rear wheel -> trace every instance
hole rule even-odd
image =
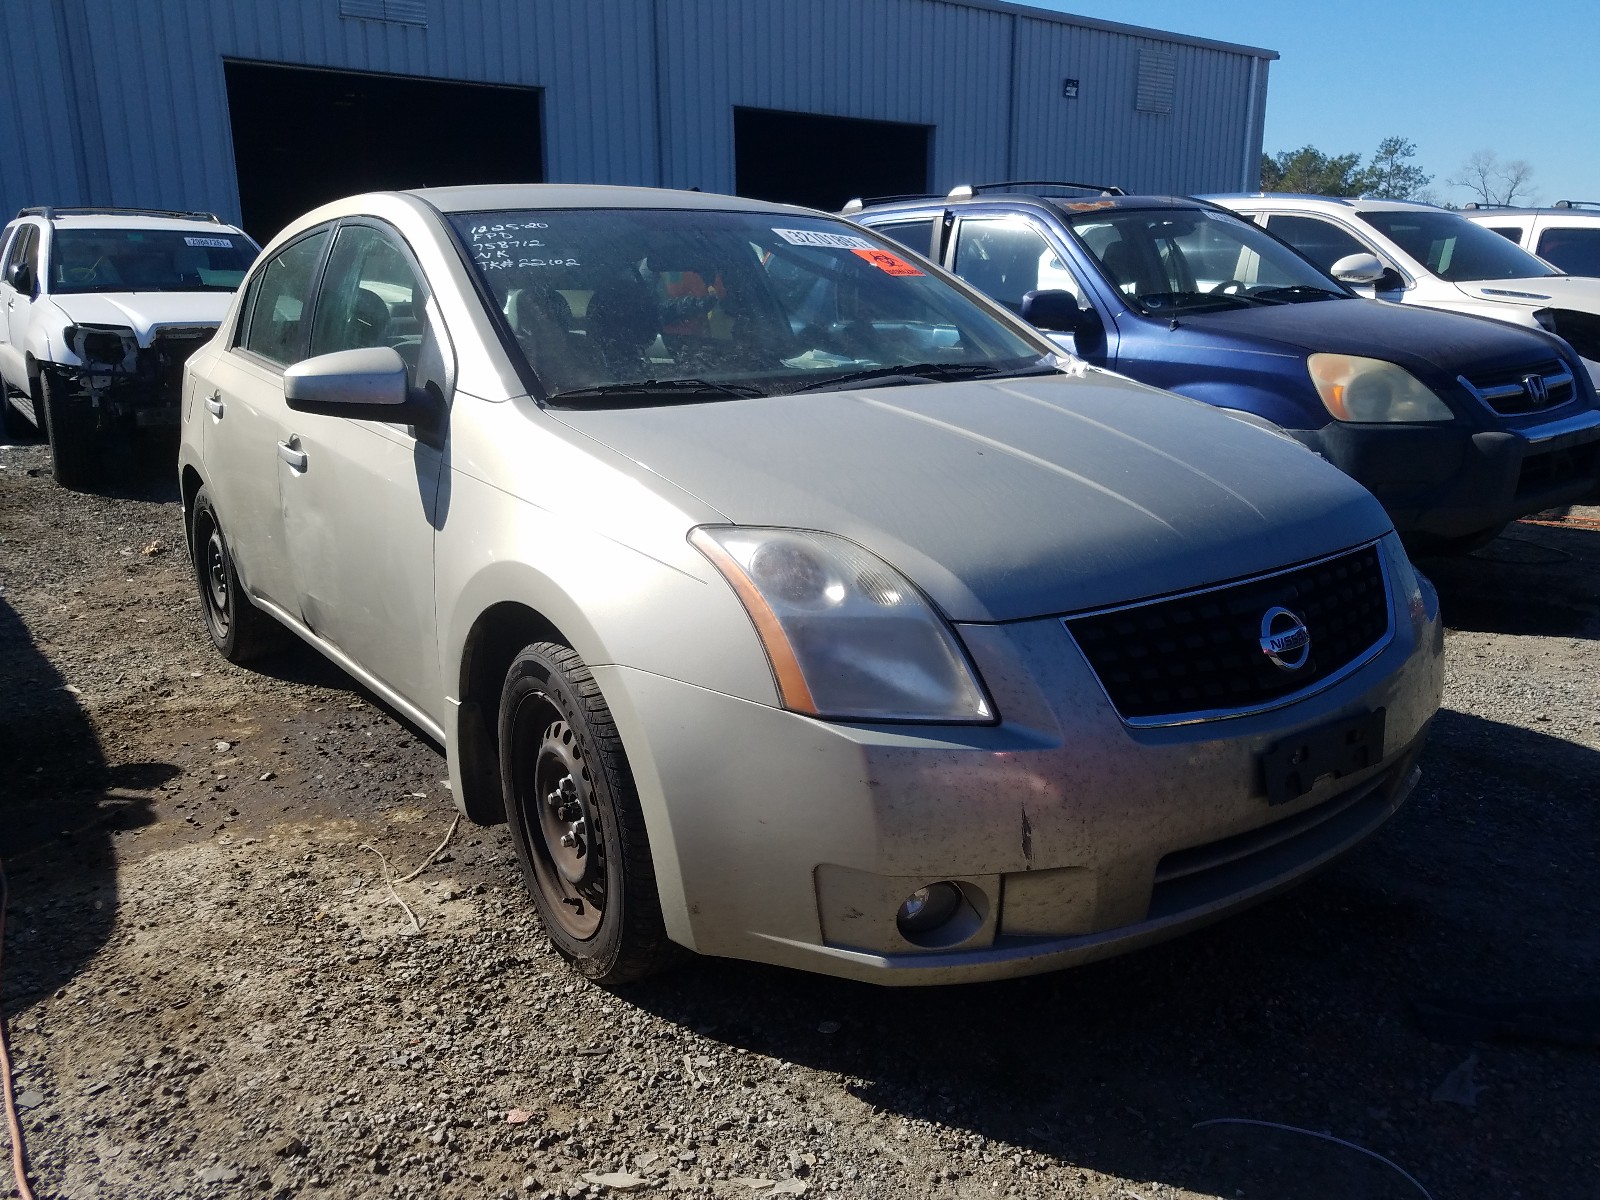
[[[256,607],[241,588],[223,531],[207,489],[201,488],[193,503],[190,524],[190,547],[206,628],[217,650],[232,663],[245,663],[279,648],[287,638],[283,627]]]
[[[47,371],[42,371],[39,377],[34,395],[36,412],[42,412],[45,433],[51,449],[53,477],[60,486],[74,490],[85,490],[93,479],[95,464],[94,422],[86,405],[72,402],[66,395],[64,386]]]
[[[512,837],[527,886],[553,946],[586,977],[607,986],[627,983],[664,969],[679,953],[664,931],[651,855],[637,794],[611,713],[587,666],[572,648],[547,642],[529,645],[512,662],[503,687],[499,723],[502,788]]]

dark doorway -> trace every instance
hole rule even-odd
[[[363,191],[460,184],[540,181],[544,178],[539,89],[226,61],[225,74],[243,226],[263,243],[292,219],[328,200]]]
[[[741,196],[803,205],[830,211],[838,209],[851,197],[926,193],[931,126],[746,108],[734,109],[736,189]]]

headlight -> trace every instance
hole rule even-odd
[[[1308,356],[1308,370],[1325,408],[1338,420],[1352,422],[1439,422],[1452,420],[1454,415],[1447,405],[1430,389],[1398,365],[1382,360],[1347,355],[1319,353]]]
[[[1397,533],[1391,532],[1382,540],[1382,549],[1386,559],[1397,610],[1411,621],[1414,632],[1419,631],[1426,617],[1427,608],[1423,594],[1421,579],[1410,560]]]
[[[118,326],[87,326],[73,325],[65,328],[64,337],[70,351],[86,365],[117,366],[123,365],[131,349],[137,348],[137,337],[132,329]]]
[[[991,706],[953,631],[905,576],[861,547],[834,535],[798,530],[723,526],[696,528],[689,539],[728,579],[751,618],[771,664],[784,708],[834,719],[986,722],[994,719]]]

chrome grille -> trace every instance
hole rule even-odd
[[[1387,587],[1379,547],[1370,546],[1268,575],[1126,607],[1063,619],[1120,716],[1132,725],[1160,725],[1222,717],[1273,707],[1332,679],[1369,657],[1387,641],[1391,626]],[[1262,648],[1264,617],[1277,607],[1288,608],[1303,621],[1310,635],[1310,652],[1302,667],[1288,671],[1274,664]]]
[[[1458,379],[1474,396],[1496,412],[1505,415],[1515,415],[1549,410],[1569,402],[1577,394],[1573,376],[1564,364],[1556,359],[1541,363],[1477,373],[1471,376],[1462,376]]]

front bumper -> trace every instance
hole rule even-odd
[[[644,808],[668,932],[699,953],[750,959],[887,984],[941,984],[1017,976],[1078,964],[1143,946],[1220,917],[1294,883],[1370,833],[1402,803],[1416,780],[1415,762],[1442,688],[1442,633],[1435,596],[1424,584],[1424,614],[1396,613],[1395,637],[1372,661],[1324,691],[1278,710],[1198,724],[1136,730],[1119,720],[1073,641],[1055,619],[959,628],[1004,718],[995,727],[845,726],[818,721],[614,665],[593,669],[618,721]],[[1381,762],[1356,774],[1321,780],[1299,800],[1271,807],[1261,778],[1260,755],[1279,740],[1382,708],[1388,725]],[[946,941],[902,937],[894,916],[909,893],[938,880],[959,883],[967,909]]]
[[[1497,529],[1522,515],[1577,501],[1593,490],[1600,477],[1600,412],[1581,408],[1576,414],[1539,424],[1504,430],[1475,432],[1455,426],[1391,426],[1336,423],[1296,435],[1371,491],[1384,506],[1399,532],[1409,537],[1461,538]]]

